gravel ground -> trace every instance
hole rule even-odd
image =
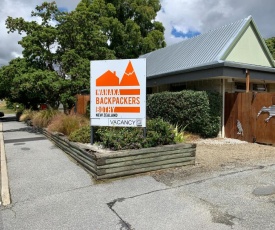
[[[249,143],[242,141],[234,139],[224,138],[216,138],[212,139],[200,139],[192,141],[191,143],[197,143],[196,156],[196,162],[195,166],[188,166],[179,168],[175,168],[161,171],[155,172],[151,174],[155,179],[164,183],[168,185],[172,185],[174,181],[183,180],[193,177],[199,174],[204,173],[216,171],[221,171],[244,167],[256,166],[265,165],[270,165],[275,164],[275,147],[268,145],[263,145],[255,143]]]

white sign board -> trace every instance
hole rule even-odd
[[[90,89],[91,96],[90,98],[91,126],[109,126],[132,127],[146,127],[146,59],[127,59],[123,60],[113,60],[91,61],[91,91]]]

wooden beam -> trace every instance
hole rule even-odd
[[[246,70],[246,92],[248,93],[250,90],[250,71],[248,70]]]
[[[223,79],[222,80],[222,109],[223,107],[222,112],[222,122],[221,137],[224,138],[225,138],[225,83],[226,85],[225,81],[227,80]]]

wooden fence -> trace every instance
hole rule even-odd
[[[275,93],[258,93],[226,93],[225,98],[225,133],[226,137],[238,139],[250,142],[255,142],[267,144],[275,144],[275,117],[271,116],[275,114]]]
[[[86,114],[87,105],[89,104],[90,100],[90,95],[83,95],[80,94],[76,95],[76,105],[74,109],[73,110],[78,114],[82,114],[82,115]]]

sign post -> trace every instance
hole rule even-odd
[[[146,59],[127,59],[123,60],[115,60],[91,61],[91,96],[90,105],[91,127],[96,126],[132,127],[146,127]],[[94,140],[91,136],[91,142]]]

